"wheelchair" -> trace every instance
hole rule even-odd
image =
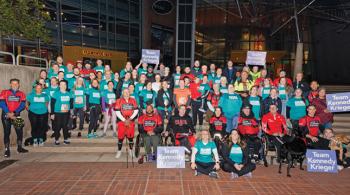
[[[265,146],[262,140],[256,135],[244,135],[243,138],[246,141],[248,149],[249,149],[249,155],[250,159],[254,160],[254,161],[256,164],[260,162],[260,160],[263,160],[264,162],[265,167],[267,163],[266,161]],[[258,151],[256,151],[257,146],[259,146]]]
[[[164,133],[162,133],[157,136],[160,136],[160,141],[159,146],[175,146],[175,136],[174,138],[173,134],[169,133],[166,137]],[[145,145],[144,140],[144,135],[141,133],[140,133],[136,136],[135,149],[135,156],[137,159],[140,155],[141,147],[142,149]]]
[[[265,134],[263,134],[261,139],[262,143],[262,153],[264,156],[263,158],[264,162],[264,166],[267,167],[268,167],[267,158],[268,154],[270,157],[270,165],[274,165],[273,164],[274,159],[277,159],[277,148],[270,140],[270,139],[269,135]],[[273,154],[270,154],[271,153]]]

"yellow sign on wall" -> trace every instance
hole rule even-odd
[[[66,62],[67,60],[72,61],[83,60],[83,58],[101,59],[106,60],[110,60],[111,62],[111,67],[113,71],[118,71],[122,69],[127,61],[127,53],[125,52],[116,51],[99,49],[86,47],[74,46],[64,46],[63,49],[63,56]]]

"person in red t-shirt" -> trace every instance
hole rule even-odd
[[[161,134],[163,130],[162,119],[159,114],[155,113],[152,104],[150,104],[146,106],[146,114],[144,114],[138,118],[138,127],[139,133],[143,136],[145,148],[147,155],[148,155],[152,154],[151,145],[153,148],[153,160],[154,158],[157,153],[157,148],[160,142],[160,134]]]
[[[315,116],[316,111],[316,107],[313,105],[309,105],[307,109],[308,114],[304,117],[300,119],[299,120],[299,127],[301,131],[302,135],[306,137],[306,141],[308,145],[308,147],[316,149],[319,149],[318,144],[320,132],[321,119],[317,116]]]
[[[10,140],[11,126],[13,125],[15,128],[17,136],[17,146],[18,144],[17,151],[19,153],[26,153],[29,151],[22,147],[23,133],[23,127],[16,127],[13,122],[18,117],[20,117],[20,112],[24,110],[25,106],[26,98],[25,94],[21,91],[19,91],[20,83],[19,79],[10,79],[10,89],[2,90],[0,94],[0,107],[2,110],[1,118],[3,126],[4,132],[4,138],[5,152],[4,157],[10,157]]]
[[[281,153],[281,148],[282,146],[285,142],[283,138],[283,136],[287,134],[287,129],[286,120],[283,115],[280,114],[276,111],[278,110],[276,105],[275,104],[271,104],[269,108],[270,112],[264,115],[262,119],[262,128],[264,132],[265,132],[270,143],[271,143],[276,147],[277,151],[277,160],[279,163],[280,159]]]
[[[128,89],[124,89],[122,95],[122,97],[117,100],[115,104],[115,108],[114,109],[119,120],[118,125],[118,149],[117,153],[115,157],[120,159],[123,141],[125,137],[128,139],[129,143],[129,155],[132,156],[133,154],[133,141],[135,128],[135,124],[133,120],[137,115],[138,113],[138,109],[137,104],[135,99],[130,97],[130,94]]]

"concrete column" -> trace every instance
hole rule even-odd
[[[302,42],[298,42],[297,45],[295,57],[295,61],[293,74],[293,78],[295,77],[298,72],[302,72],[303,70],[303,66],[302,68],[303,62],[303,44]]]

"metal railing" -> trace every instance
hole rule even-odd
[[[8,55],[12,57],[12,64],[15,65],[16,65],[15,57],[13,53],[2,51],[0,51],[0,55],[3,54],[4,55]]]
[[[44,61],[46,66],[46,69],[48,69],[49,65],[49,63],[47,59],[43,58],[36,57],[32,56],[23,55],[19,54],[21,55],[17,55],[16,59],[17,63],[17,65],[20,65],[19,60],[21,58],[27,58],[37,60]]]

